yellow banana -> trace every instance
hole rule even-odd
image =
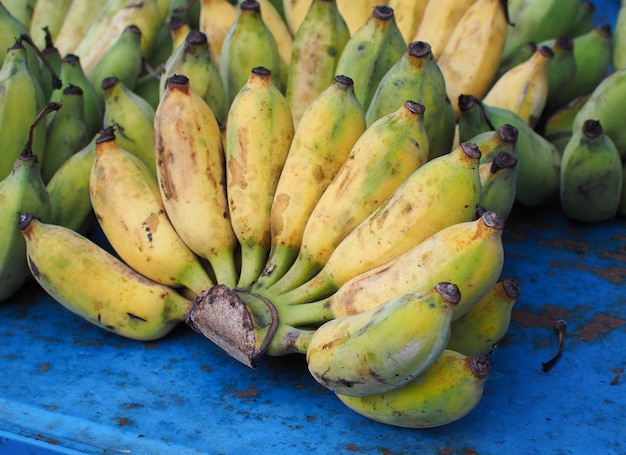
[[[483,99],[484,103],[497,107],[508,109],[515,113],[532,127],[536,125],[543,112],[547,101],[548,91],[548,70],[554,56],[554,52],[549,46],[540,46],[530,59],[512,68],[501,76],[488,91]]]
[[[72,0],[64,19],[54,41],[55,46],[59,49],[60,56],[64,56],[73,52],[78,44],[83,38],[89,29],[99,16],[99,12],[103,9],[106,3],[101,0]]]
[[[418,27],[421,22],[428,3],[431,3],[427,0],[388,0],[387,5],[394,10],[397,25],[404,38],[407,45],[412,42]]]
[[[225,150],[227,191],[231,223],[241,246],[241,270],[238,284],[238,288],[247,288],[260,276],[268,256],[271,241],[270,226],[270,214],[274,193],[294,135],[294,129],[290,111],[285,97],[272,82],[270,70],[262,67],[253,68],[247,83],[234,99],[230,108],[226,128]]]
[[[365,114],[354,93],[352,79],[344,76],[335,76],[332,84],[313,101],[305,111],[298,127],[295,131],[291,146],[275,192],[270,215],[271,237],[271,247],[270,256],[262,277],[258,281],[258,288],[262,289],[269,286],[283,276],[294,260],[300,247],[305,225],[314,207],[350,152],[352,148],[365,129]]]
[[[454,106],[458,117],[460,113],[457,103],[459,95],[468,94],[481,98],[486,94],[498,69],[507,31],[507,25],[506,2],[502,0],[477,0],[465,13],[458,22],[446,45],[441,51],[438,58],[438,64],[444,76],[448,95]]]
[[[411,293],[399,295],[366,312],[329,321],[317,328],[310,341],[306,353],[308,370],[317,382],[336,393],[348,396],[360,397],[387,392],[408,383],[423,372],[441,355],[449,340],[451,323],[455,307],[462,297],[457,286],[451,283],[438,283],[434,288],[422,293]]]
[[[347,24],[351,34],[354,35],[359,28],[365,24],[365,23],[372,14],[373,9],[379,6],[387,5],[388,0],[361,0],[358,2],[347,0],[336,0],[340,12]]]
[[[142,340],[153,340],[161,338],[170,332],[176,325],[185,320],[193,302],[183,297],[170,288],[151,281],[136,272],[91,240],[65,227],[44,223],[27,213],[20,215],[19,226],[26,241],[28,263],[34,278],[49,295],[68,310],[103,329],[131,339]]]
[[[276,8],[270,0],[258,0],[261,8],[261,15],[264,22],[274,37],[278,48],[278,52],[284,64],[287,65],[290,63],[293,44],[293,37],[287,25]],[[240,3],[246,0],[238,0],[239,4]]]
[[[506,334],[510,325],[512,309],[520,295],[519,282],[508,278],[504,278],[496,283],[490,291],[481,299],[464,315],[452,322],[450,337],[446,349],[456,351],[468,356],[475,355],[489,355]]]
[[[314,0],[283,0],[283,7],[285,20],[293,36],[295,36],[311,5]]]
[[[490,363],[485,356],[465,356],[452,350],[444,350],[435,362],[421,374],[410,382],[396,389],[379,394],[362,397],[353,397],[337,394],[338,398],[353,411],[372,420],[394,426],[410,428],[428,428],[442,426],[461,419],[474,409],[482,397],[485,383],[490,372]]]
[[[227,200],[222,137],[218,123],[209,107],[190,87],[189,79],[183,75],[175,75],[170,78],[155,114],[155,149],[157,164],[157,174],[164,205],[171,222],[182,239],[195,253],[209,261],[218,283],[234,287],[237,281],[235,262],[236,237],[231,226]]]
[[[200,0],[201,6],[199,21],[199,28],[207,37],[212,58],[219,69],[221,52],[224,39],[229,29],[236,22],[238,11],[237,7],[227,0]]]
[[[272,288],[272,292],[280,293],[292,289],[308,280],[322,268],[339,243],[392,194],[409,176],[426,162],[428,158],[429,148],[424,125],[424,106],[412,101],[408,101],[397,110],[373,123],[358,139],[344,163],[321,196],[304,227],[302,242],[297,258],[291,268]]]

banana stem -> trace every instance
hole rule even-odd
[[[307,326],[316,327],[326,322],[335,318],[331,311],[326,305],[328,299],[324,299],[313,302],[300,304],[295,304],[275,305],[279,316],[280,324],[284,324],[296,327],[302,327]]]

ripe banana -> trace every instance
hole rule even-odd
[[[184,321],[193,303],[170,288],[151,281],[134,271],[94,242],[65,227],[45,223],[27,213],[20,215],[19,227],[26,241],[28,265],[34,278],[51,297],[70,311],[98,327],[127,338],[147,341],[161,338],[167,334],[179,323]],[[76,281],[67,278],[88,276],[89,279]]]
[[[326,263],[338,244],[389,197],[409,176],[427,161],[429,153],[428,140],[424,126],[424,108],[421,104],[407,100],[401,108],[373,123],[358,139],[345,161],[316,204],[304,228],[300,250],[294,263],[287,273],[273,286],[273,292],[281,293],[299,286],[316,274]]]
[[[481,184],[481,195],[479,204],[482,209],[496,212],[502,216],[506,221],[514,205],[516,193],[516,185],[518,173],[517,165],[518,161],[516,154],[505,151],[501,151],[496,155],[492,161],[480,165],[479,171]]]
[[[387,5],[394,10],[397,25],[407,45],[412,42],[418,27],[422,20],[426,7],[429,2],[426,0],[388,0]]]
[[[336,393],[348,396],[359,397],[387,392],[408,383],[429,367],[441,354],[447,345],[450,335],[451,320],[456,306],[462,297],[457,286],[451,283],[441,282],[426,292],[401,294],[366,312],[329,321],[317,328],[310,341],[306,354],[308,370],[317,382]]]
[[[372,420],[394,426],[410,428],[429,428],[445,425],[460,419],[472,411],[481,399],[486,381],[490,371],[490,363],[485,356],[465,356],[452,350],[444,350],[433,364],[409,383],[388,392],[362,397],[353,397],[337,394],[338,398],[353,411]]]
[[[271,207],[277,184],[294,136],[294,128],[290,110],[285,97],[272,82],[270,70],[262,67],[257,67],[252,69],[247,83],[234,99],[231,105],[226,126],[225,151],[225,163],[228,200],[231,224],[241,246],[241,270],[237,287],[246,288],[259,278],[268,256],[271,242],[270,223]]]
[[[199,30],[206,35],[210,48],[212,59],[219,68],[220,63],[220,58],[224,40],[227,33],[231,26],[235,23],[238,13],[238,8],[227,0],[199,0],[201,5],[199,20]]]
[[[73,53],[76,47],[99,16],[99,13],[106,3],[101,0],[72,0],[64,19],[55,37],[54,42],[61,56]]]
[[[621,197],[623,180],[623,169],[619,153],[614,143],[608,135],[604,132],[600,121],[590,119],[585,121],[581,129],[575,130],[563,152],[560,176],[560,200],[563,211],[570,218],[578,221],[589,222],[598,222],[607,220],[616,216]]]
[[[481,299],[465,314],[451,323],[451,333],[446,349],[453,350],[468,356],[477,355],[486,355],[490,354],[506,334],[510,325],[512,310],[520,295],[520,287],[518,282],[508,278],[504,278],[496,283],[490,291]]]
[[[235,259],[237,240],[231,225],[227,201],[222,136],[216,119],[208,105],[191,89],[189,79],[183,75],[175,75],[170,78],[155,114],[155,149],[157,164],[157,174],[162,198],[168,217],[183,241],[199,256],[209,261],[218,284],[234,287],[237,282]]]

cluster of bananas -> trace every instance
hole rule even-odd
[[[305,354],[311,375],[357,413],[388,424],[416,428],[443,425],[467,415],[479,401],[490,369],[488,356],[507,331],[519,290],[518,282],[502,277],[504,224],[514,204],[541,206],[557,195],[560,187],[561,151],[538,131],[550,112],[591,86],[575,89],[547,106],[549,63],[565,47],[560,39],[539,46],[526,63],[513,64],[543,30],[557,30],[555,22],[594,44],[607,33],[593,27],[588,3],[577,0],[508,2],[512,28],[504,0],[435,1],[401,0],[350,2],[339,0],[145,0],[1,1],[0,6],[1,42],[8,49],[0,69],[0,199],[0,301],[12,296],[31,275],[57,302],[99,327],[132,339],[151,340],[163,337],[182,321],[252,368],[261,355]],[[549,15],[556,4],[567,4],[573,15]],[[109,245],[89,239],[97,225]],[[599,130],[598,121],[585,129]]]

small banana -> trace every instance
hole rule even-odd
[[[73,52],[78,44],[98,17],[101,10],[106,3],[101,0],[72,0],[64,19],[57,33],[54,41],[55,45],[59,50],[60,55],[64,56]]]
[[[225,164],[228,200],[231,223],[241,248],[241,270],[237,287],[246,288],[259,278],[268,256],[271,242],[270,223],[271,207],[277,184],[294,136],[294,128],[290,110],[285,97],[272,82],[270,70],[262,67],[257,67],[252,69],[247,83],[234,99],[231,105],[226,126],[225,153]]]
[[[308,370],[317,382],[336,393],[348,396],[360,397],[387,392],[408,383],[427,369],[441,354],[447,345],[450,335],[451,320],[456,306],[462,297],[457,286],[451,283],[440,282],[427,292],[401,294],[366,312],[329,321],[317,328],[310,341],[306,353]]]
[[[548,90],[544,113],[548,115],[558,108],[565,104],[562,98],[563,90],[570,84],[577,69],[577,65],[574,53],[574,42],[572,38],[566,35],[562,35],[557,38],[543,42],[539,45],[548,45],[553,51],[554,56],[547,69],[548,77]]]
[[[589,32],[596,26],[595,21],[596,8],[594,3],[588,0],[582,0],[579,4],[576,15],[572,22],[567,29],[567,35],[573,37],[579,36]]]
[[[54,42],[71,6],[72,0],[36,0],[29,25],[29,34],[34,42],[40,49],[44,47],[46,43],[46,37],[43,28],[47,28]]]
[[[626,65],[626,3],[621,2],[615,22],[613,33],[614,42],[611,57],[611,62],[613,70],[617,70]]]
[[[399,427],[414,428],[430,428],[446,425],[462,418],[472,411],[481,399],[486,381],[490,372],[490,363],[485,356],[465,356],[452,350],[444,350],[432,365],[409,383],[388,392],[362,397],[353,397],[337,394],[338,398],[349,408],[359,414],[375,421]]]
[[[469,142],[477,145],[481,153],[480,160],[480,165],[484,164],[491,163],[499,153],[503,151],[516,155],[517,151],[517,142],[519,135],[518,129],[512,125],[505,123],[496,130],[489,130],[478,134],[468,139]]]
[[[533,56],[538,49],[538,44],[533,41],[526,43],[520,48],[505,62],[500,62],[497,72],[493,80],[494,83],[505,73],[514,67],[525,62]]]
[[[305,111],[299,125],[295,130],[291,146],[278,182],[270,213],[271,245],[270,255],[262,277],[257,282],[256,288],[263,289],[270,286],[281,278],[294,261],[301,244],[304,227],[310,215],[321,196],[347,157],[353,147],[365,129],[365,114],[355,95],[351,78],[339,75],[334,77],[333,83],[313,101]]]
[[[3,0],[2,4],[5,9],[28,30],[36,1],[37,0]]]
[[[296,128],[307,106],[332,83],[338,60],[350,36],[349,29],[339,11],[335,0],[313,0],[294,38],[285,92]]]
[[[481,195],[479,203],[480,207],[486,210],[494,211],[499,214],[506,220],[513,208],[516,196],[516,190],[517,178],[519,174],[517,166],[518,160],[516,154],[506,151],[500,151],[491,161],[480,165],[479,171],[481,184]]]
[[[402,56],[406,52],[407,46],[395,21],[394,10],[387,6],[381,5],[375,7],[366,22],[350,37],[343,50],[336,67],[335,74],[348,76],[353,79],[355,93],[364,110],[367,111],[371,100],[380,81],[386,73]]]
[[[542,126],[542,135],[549,141],[562,153],[572,134],[574,121],[578,113],[586,103],[592,93],[588,93],[579,97],[560,107],[550,112],[546,117]]]
[[[199,30],[206,35],[210,48],[212,59],[219,68],[220,63],[220,58],[224,40],[229,28],[235,23],[238,13],[238,7],[226,0],[199,0],[201,6],[199,20]]]
[[[293,46],[293,36],[290,31],[289,28],[274,5],[271,0],[258,0],[261,10],[261,14],[263,21],[273,36],[276,42],[280,58],[285,65],[289,65]],[[240,3],[246,0],[236,0]]]
[[[412,42],[418,27],[422,20],[429,1],[425,0],[388,0],[387,5],[394,10],[397,25],[404,38],[407,45]]]
[[[10,13],[3,1],[0,5],[0,67],[2,67],[5,59],[9,54],[8,50],[15,44],[18,37],[28,34],[28,28]],[[39,68],[39,61],[35,52],[27,52],[28,66],[30,70],[34,72],[35,68]],[[34,73],[35,77],[40,76],[36,73]]]
[[[237,247],[237,239],[231,226],[226,191],[222,135],[215,116],[204,100],[191,89],[189,79],[183,75],[175,75],[170,78],[155,114],[155,151],[157,163],[157,175],[164,206],[171,222],[182,239],[195,253],[209,261],[218,284],[234,287],[237,281],[237,275],[234,255]]]
[[[575,130],[563,152],[560,176],[560,199],[562,208],[567,217],[578,221],[589,222],[599,222],[614,218],[617,212],[621,197],[623,180],[623,170],[619,153],[613,141],[604,131],[600,121],[589,119],[584,122],[581,129]]]
[[[19,227],[26,241],[28,264],[33,277],[52,298],[74,314],[103,329],[127,338],[146,341],[162,338],[185,319],[193,303],[170,288],[151,281],[136,272],[91,240],[67,228],[42,222],[29,213],[20,214]],[[81,280],[82,275],[89,278]]]
[[[345,20],[349,28],[351,35],[354,35],[365,23],[370,17],[374,9],[379,6],[384,6],[388,4],[390,0],[362,0],[358,2],[354,2],[349,0],[336,0],[340,13]]]
[[[123,149],[138,157],[150,170],[155,177],[156,175],[154,124],[155,110],[148,102],[128,88],[121,79],[115,76],[111,76],[103,79],[101,86],[103,91],[105,106],[103,121],[103,127],[114,127],[116,132],[116,142]]]
[[[506,334],[510,325],[512,310],[520,295],[520,287],[518,282],[508,278],[504,278],[496,283],[490,291],[481,299],[465,314],[451,323],[451,333],[446,349],[453,350],[468,356],[477,355],[489,355]]]

